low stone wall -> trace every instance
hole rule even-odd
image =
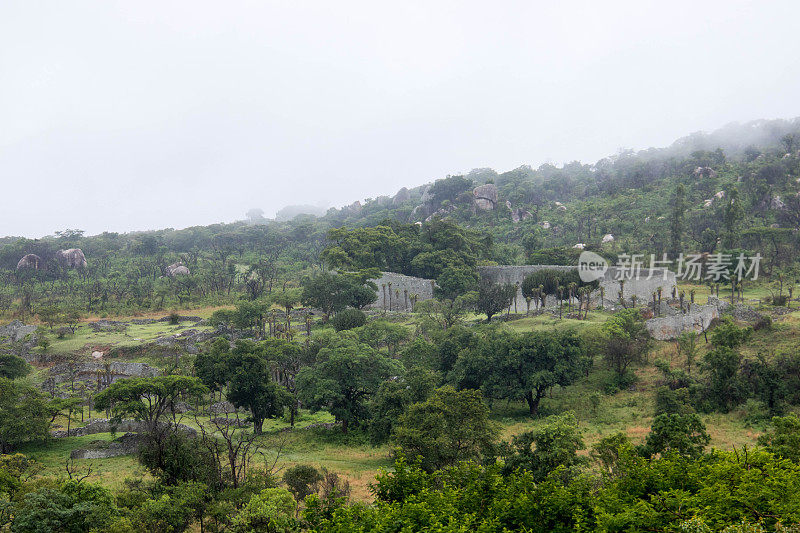
[[[93,362],[81,362],[79,363],[61,363],[50,368],[49,373],[55,383],[62,383],[70,380],[73,375],[76,381],[95,381],[99,379],[106,386],[120,379],[132,377],[155,377],[161,375],[161,370],[142,363],[114,362],[109,363]]]
[[[83,427],[71,428],[68,433],[66,430],[58,430],[51,433],[52,438],[61,438],[79,436],[83,436],[101,433],[118,433],[122,432],[127,433],[139,433],[147,431],[147,427],[144,422],[128,419],[122,420],[115,424],[109,419],[95,419]],[[196,430],[188,426],[181,424],[177,424],[177,428],[191,436],[196,435]]]
[[[113,441],[106,443],[98,443],[98,445],[90,448],[72,450],[70,454],[70,458],[75,459],[102,459],[119,456],[132,454],[138,452],[142,439],[141,435],[133,433],[128,433]]]
[[[367,308],[372,309],[411,312],[414,300],[421,301],[433,299],[435,280],[420,278],[389,272],[383,272],[381,277],[373,281],[377,286],[377,301]]]

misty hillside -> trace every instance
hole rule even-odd
[[[463,176],[451,176],[426,185],[400,191],[393,195],[357,202],[338,210],[332,209],[319,222],[334,227],[344,225],[375,225],[386,219],[415,223],[441,218],[490,232],[498,243],[512,245],[502,258],[510,263],[524,262],[523,239],[528,238],[528,248],[583,245],[599,245],[604,235],[612,234],[619,246],[657,254],[666,250],[672,205],[677,185],[684,184],[687,217],[685,245],[692,251],[711,252],[725,231],[722,213],[733,194],[741,199],[741,214],[735,229],[744,239],[740,244],[747,246],[761,227],[797,229],[800,205],[797,195],[800,190],[800,120],[761,120],[740,124],[732,124],[711,133],[696,133],[677,140],[670,147],[621,152],[592,164],[569,163],[559,167],[545,164],[535,169],[525,166],[500,173],[488,168],[476,169]],[[489,201],[481,201],[474,188],[487,184],[495,186],[482,188]]]

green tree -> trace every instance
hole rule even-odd
[[[297,388],[300,399],[311,409],[327,409],[342,425],[343,432],[347,432],[350,426],[357,425],[369,416],[367,401],[377,390],[381,382],[392,376],[400,375],[402,371],[402,364],[380,354],[367,345],[344,339],[336,340],[331,346],[319,350],[314,365],[301,369],[297,377]]]
[[[411,404],[426,400],[439,381],[439,374],[420,366],[409,368],[403,377],[383,382],[370,402],[370,418],[369,431],[372,442],[378,444],[385,442],[389,439],[401,416]]]
[[[176,403],[183,399],[190,399],[208,391],[198,378],[178,375],[168,375],[149,378],[128,378],[117,381],[95,396],[95,408],[99,410],[110,409],[116,421],[128,417],[144,422],[150,431],[154,431],[160,422],[165,421],[172,412]]]
[[[489,453],[498,435],[498,426],[489,419],[489,411],[484,403],[480,391],[474,390],[457,391],[451,387],[447,386],[434,391],[426,401],[411,405],[406,413],[401,417],[394,433],[393,439],[405,457],[421,457],[423,466],[426,470],[431,471],[463,461],[479,459]]]
[[[11,531],[24,533],[98,531],[104,529],[118,512],[112,495],[108,489],[87,483],[75,481],[67,481],[52,488],[46,486],[27,493],[15,508]]]
[[[788,416],[772,418],[772,429],[758,437],[758,443],[767,450],[779,457],[793,461],[795,463],[800,463],[800,418],[794,413]]]
[[[488,280],[482,280],[480,284],[476,306],[479,311],[487,315],[487,322],[491,321],[491,317],[507,308],[512,304],[517,292],[517,287],[513,284],[495,284]]]
[[[39,391],[23,383],[16,382],[0,376],[0,453],[10,453],[17,445],[27,442],[47,439],[50,426],[50,420],[46,402]]]
[[[672,210],[670,220],[670,245],[672,255],[676,257],[680,253],[684,228],[685,210],[686,212],[685,188],[683,184],[679,184],[676,189],[672,202]]]
[[[435,203],[440,204],[444,201],[455,201],[458,196],[463,192],[472,188],[474,185],[473,181],[462,176],[449,176],[447,178],[436,180],[429,190],[429,194],[432,196]]]
[[[297,503],[288,490],[281,488],[267,488],[252,497],[236,515],[233,519],[231,530],[236,533],[287,533],[299,529],[295,514]]]
[[[692,369],[698,354],[699,348],[697,344],[698,338],[698,334],[692,330],[687,332],[683,332],[677,339],[677,350],[679,355],[685,358],[687,373],[691,374]]]
[[[659,454],[675,453],[689,457],[696,458],[701,456],[710,439],[705,427],[698,415],[693,413],[681,414],[671,413],[656,416],[651,427],[651,432],[647,435],[645,444],[642,449],[647,456]]]
[[[445,330],[461,323],[468,312],[474,309],[478,298],[478,293],[473,291],[457,297],[454,299],[442,298],[431,299],[420,302],[416,305],[414,310],[420,315],[423,320],[423,328],[427,330],[431,328]]]
[[[486,395],[493,398],[513,400],[525,399],[531,416],[536,415],[541,399],[555,386],[568,386],[584,372],[590,362],[586,359],[582,340],[573,331],[534,332],[521,335],[509,332],[494,332],[483,338],[475,349],[463,352],[456,364],[454,375],[475,375]]]
[[[307,496],[316,492],[318,483],[322,480],[322,476],[318,470],[312,466],[308,465],[298,464],[286,470],[283,476],[283,481],[287,486],[289,490],[297,501],[303,501]]]
[[[255,345],[239,341],[235,350],[230,364],[232,369],[227,396],[230,402],[236,407],[244,407],[250,411],[255,433],[261,435],[264,419],[282,416],[284,407],[291,405],[291,396],[283,387],[271,381],[271,372],[266,360]]]
[[[707,399],[713,407],[726,412],[739,403],[744,399],[744,389],[740,374],[741,356],[732,348],[725,346],[718,346],[705,354],[702,367],[707,376],[708,382],[704,392]]]
[[[10,379],[15,379],[26,376],[31,370],[31,366],[21,357],[7,353],[0,353],[0,377]]]
[[[514,436],[511,443],[505,443],[502,447],[501,456],[504,462],[504,471],[508,473],[520,469],[529,471],[536,481],[542,481],[551,473],[562,467],[562,474],[568,478],[577,474],[579,466],[585,463],[585,459],[578,456],[578,451],[583,449],[584,445],[576,416],[570,412],[560,415],[548,417],[544,424],[533,430]]]
[[[739,239],[738,230],[745,213],[739,193],[735,185],[726,191],[725,202],[722,208],[722,218],[725,231],[722,240],[722,248],[729,249],[735,248]]]
[[[734,322],[732,318],[728,316],[723,318],[721,322],[712,330],[711,337],[711,343],[716,347],[735,349],[747,342],[752,335],[753,331],[752,327],[746,327],[742,328],[737,326]]]
[[[366,286],[364,282],[349,276],[323,272],[304,281],[301,301],[306,305],[321,309],[327,317],[350,306],[360,309],[377,300],[376,287],[372,286]]]
[[[602,325],[603,339],[603,355],[607,364],[616,374],[618,379],[624,378],[630,365],[641,360],[650,348],[651,340],[640,311],[634,309],[624,309],[611,317]]]
[[[348,308],[337,313],[331,321],[331,323],[336,331],[341,331],[353,329],[362,326],[366,323],[366,314],[361,310],[352,308]]]

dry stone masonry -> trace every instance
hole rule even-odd
[[[409,312],[411,311],[415,302],[433,299],[434,286],[435,282],[428,279],[420,278],[389,272],[383,272],[380,278],[373,280],[377,286],[377,301],[368,307],[372,309]]]
[[[638,302],[643,304],[651,299],[654,292],[661,288],[663,294],[667,295],[671,293],[676,284],[675,274],[669,270],[659,269],[641,269],[637,278],[625,280],[622,284],[617,279],[622,273],[615,267],[610,267],[600,281],[601,290],[595,291],[594,296],[596,303],[599,304],[600,293],[604,295],[603,306],[613,305],[619,302],[619,293],[622,289],[624,301],[630,302],[634,296]],[[478,272],[483,279],[488,279],[497,284],[513,284],[517,286],[517,295],[512,305],[512,311],[523,312],[527,309],[527,303],[522,293],[521,285],[525,277],[534,272],[545,269],[553,269],[565,271],[577,269],[575,266],[533,265],[516,266],[512,265],[503,265],[499,266],[478,266]]]

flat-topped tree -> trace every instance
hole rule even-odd
[[[178,375],[170,375],[145,378],[130,378],[117,381],[95,396],[95,408],[99,410],[110,410],[114,419],[118,421],[128,417],[144,422],[150,432],[155,431],[160,423],[168,419],[169,415],[173,414],[174,405],[181,400],[197,396],[208,391],[198,378]]]

